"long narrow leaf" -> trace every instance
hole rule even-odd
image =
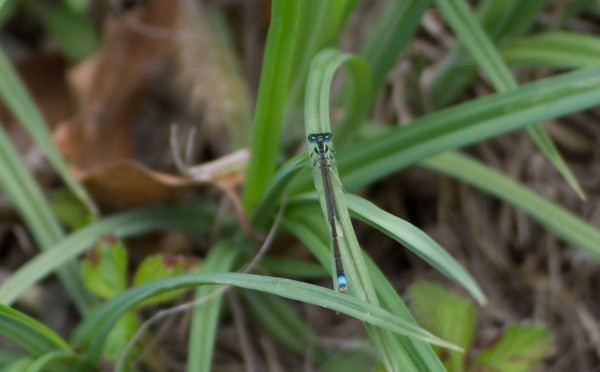
[[[541,8],[548,0],[530,0],[526,1],[518,0],[483,0],[478,5],[477,16],[490,37],[494,42],[505,41],[509,38],[514,37],[526,31],[539,13]],[[457,45],[442,62],[433,79],[430,95],[434,107],[443,107],[456,99],[477,76],[477,66],[473,60],[467,53],[462,45]]]
[[[253,125],[250,162],[248,169],[243,198],[246,210],[251,212],[267,184],[274,174],[280,142],[282,120],[287,99],[294,49],[297,36],[298,22],[299,0],[273,0],[271,19],[266,45]]]
[[[18,344],[34,356],[39,356],[52,351],[69,351],[70,349],[67,343],[56,333],[41,323],[26,315],[5,305],[0,305],[0,333]]]
[[[409,223],[393,215],[382,210],[365,199],[352,195],[347,195],[347,202],[352,215],[381,231],[404,245],[442,274],[453,280],[464,288],[482,305],[486,303],[485,295],[473,277],[451,256],[437,243],[421,230]]]
[[[600,64],[600,38],[591,35],[572,32],[548,32],[515,40],[502,46],[500,50],[502,56],[508,64],[513,64],[563,68],[576,68],[590,66],[596,66]]]
[[[220,312],[223,300],[223,295],[219,295],[214,298],[208,300],[208,302],[195,307],[190,328],[189,345],[188,350],[193,351],[188,353],[188,361],[187,370],[191,372],[200,371],[211,372],[214,347],[216,340]],[[236,258],[241,252],[229,243],[224,241],[223,243],[211,249],[210,253],[202,266],[202,272],[208,273],[230,271],[233,267]],[[207,298],[221,286],[215,286],[205,285],[198,288],[195,295],[196,300]]]
[[[600,263],[600,231],[587,223],[577,216],[540,195],[536,192],[503,175],[472,158],[457,152],[448,152],[425,160],[421,165],[436,171],[459,179],[485,191],[490,193],[524,211],[553,233],[565,241],[582,250]]]
[[[396,333],[420,339],[433,344],[454,350],[461,350],[418,327],[405,321],[385,310],[359,299],[317,286],[286,279],[239,273],[212,273],[210,274],[192,274],[157,280],[129,289],[101,306],[92,314],[84,320],[74,333],[72,343],[80,347],[83,355],[82,366],[92,368],[96,365],[101,353],[106,337],[115,323],[122,314],[136,304],[152,296],[177,289],[206,284],[220,284],[255,290],[327,308],[356,318],[377,327],[383,328]]]
[[[63,238],[64,234],[57,219],[50,209],[48,204],[44,198],[41,190],[35,182],[33,177],[8,138],[6,133],[0,123],[0,187],[4,190],[27,225],[40,249],[47,250]],[[63,284],[78,308],[82,312],[93,303],[93,299],[83,284],[78,266],[75,262],[65,262],[64,267],[53,267],[58,270],[58,274]]]
[[[376,22],[362,45],[360,54],[371,67],[373,78],[371,97],[373,98],[381,89],[391,71],[397,63],[398,59],[408,43],[416,32],[423,14],[430,6],[433,0],[390,0],[383,6]],[[369,107],[373,102],[368,102]]]
[[[83,187],[74,177],[65,161],[54,144],[46,123],[38,109],[8,59],[4,52],[0,48],[0,95],[17,120],[24,126],[42,152],[74,194],[83,202],[92,214],[97,214],[97,209],[92,200]]]
[[[329,234],[326,224],[312,216],[319,211],[315,203],[309,203],[302,196],[290,200],[286,210],[286,217],[283,222],[284,227],[298,237],[312,252],[324,268],[331,270],[331,255],[329,245]],[[441,362],[429,345],[416,339],[399,336],[386,339],[390,349],[395,350],[394,361],[401,370],[416,371],[434,371],[443,370]],[[410,323],[417,324],[393,287],[369,257],[364,254],[368,269],[373,280],[379,298],[388,310]]]
[[[50,249],[38,255],[16,271],[8,278],[0,284],[0,304],[11,304],[26,290],[66,262],[76,257],[87,250],[98,237],[108,234],[113,234],[119,237],[131,236],[144,231],[160,228],[165,229],[178,229],[196,233],[205,229],[211,219],[212,211],[207,211],[205,206],[189,205],[184,205],[168,207],[152,207],[123,213],[97,221],[75,232]],[[202,221],[207,221],[203,225]]]
[[[437,0],[438,5],[449,23],[458,36],[462,43],[489,78],[496,89],[501,92],[517,88],[517,83],[491,41],[464,0]],[[550,160],[580,197],[584,198],[583,191],[549,136],[540,124],[536,124],[527,128],[529,134],[538,147]]]
[[[350,190],[366,185],[428,157],[448,150],[458,148],[518,129],[535,122],[555,118],[592,107],[600,104],[600,67],[581,69],[521,86],[511,91],[492,95],[439,111],[415,120],[406,126],[389,130],[382,134],[369,138],[351,149],[339,149],[336,154],[336,159],[345,187]],[[299,178],[295,189],[306,191],[311,189],[311,180],[307,177]]]

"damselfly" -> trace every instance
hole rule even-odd
[[[341,258],[336,225],[336,219],[339,219],[337,213],[337,206],[332,186],[331,165],[332,158],[330,153],[330,149],[327,143],[331,142],[332,134],[328,132],[323,133],[313,133],[308,135],[308,141],[315,144],[314,153],[311,157],[315,156],[313,164],[313,168],[318,162],[322,181],[327,215],[327,219],[330,226],[331,235],[336,272],[338,290],[342,292],[346,291],[347,287],[347,283]]]

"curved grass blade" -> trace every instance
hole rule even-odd
[[[538,222],[563,240],[587,253],[591,257],[600,263],[600,231],[565,209],[559,206],[519,183],[486,166],[482,163],[468,156],[455,152],[448,152],[428,159],[421,163],[425,167],[461,180],[487,192],[523,210]]]
[[[294,59],[294,65],[291,71],[294,71],[293,82],[290,92],[290,100],[298,105],[302,105],[304,98],[304,88],[310,64],[316,53],[324,48],[332,46],[339,37],[350,16],[358,1],[356,0],[337,0],[335,1],[304,1],[300,2],[300,19],[297,44]]]
[[[205,205],[191,205],[187,204],[168,207],[151,207],[123,213],[102,219],[87,226],[75,232],[50,249],[38,255],[16,271],[0,285],[0,304],[11,304],[26,290],[69,260],[73,259],[90,248],[93,242],[102,235],[113,234],[119,237],[129,236],[153,229],[175,229],[188,231],[192,233],[197,233],[207,226],[212,219],[213,210],[208,210]],[[201,221],[206,221],[206,225],[202,225]]]
[[[82,202],[87,208],[92,215],[98,215],[98,210],[94,203],[81,184],[75,178],[69,169],[68,165],[54,145],[48,126],[42,116],[8,59],[4,52],[0,49],[0,82],[0,95],[8,108],[10,109],[14,116],[25,128],[34,140],[36,144],[66,184],[71,190]]]
[[[302,197],[290,199],[286,211],[286,217],[283,221],[283,226],[295,235],[308,247],[324,268],[331,269],[331,256],[330,252],[327,226],[321,222],[310,217],[319,212],[316,203],[309,203]],[[393,351],[395,365],[402,370],[434,371],[443,370],[442,363],[429,345],[416,339],[400,336],[386,338],[387,348]],[[396,291],[368,255],[363,254],[371,277],[375,286],[378,297],[387,309],[411,324],[417,324]]]
[[[480,305],[484,305],[487,301],[483,292],[473,277],[449,254],[437,243],[421,230],[409,223],[379,208],[375,205],[364,199],[353,195],[347,195],[346,201],[351,214],[355,217],[384,233],[402,244],[441,273],[463,287]]]
[[[206,284],[218,284],[229,285],[274,294],[278,296],[324,307],[356,318],[377,327],[383,328],[396,333],[420,339],[439,346],[455,350],[461,350],[419,327],[409,323],[383,309],[359,299],[317,286],[286,279],[239,273],[211,273],[209,274],[190,274],[153,281],[131,288],[103,304],[92,314],[85,319],[76,330],[72,339],[72,343],[81,347],[83,351],[82,358],[82,366],[90,368],[96,365],[100,356],[106,337],[114,324],[121,315],[136,304],[150,297],[169,291],[182,288]]]
[[[0,185],[4,190],[25,222],[35,241],[40,249],[47,251],[64,238],[64,234],[58,221],[45,200],[41,190],[36,183],[32,175],[12,144],[0,123]],[[83,284],[78,265],[74,262],[66,262],[63,267],[57,268],[60,279],[81,313],[94,303],[94,299]]]
[[[451,26],[458,36],[461,42],[469,52],[489,78],[496,89],[501,92],[515,89],[518,85],[489,38],[464,0],[437,0],[437,4]],[[584,193],[573,174],[568,167],[551,139],[540,124],[535,124],[527,128],[529,135],[539,148],[550,160],[577,194],[583,199],[585,199]]]
[[[319,167],[313,167],[313,177],[318,191],[322,180],[325,191],[320,194],[321,208],[331,229],[333,250],[334,254],[340,261],[334,260],[336,266],[334,282],[337,288],[345,284],[340,278],[347,279],[351,294],[369,302],[373,304],[378,304],[378,299],[367,269],[362,252],[355,235],[345,202],[344,192],[340,183],[331,180],[339,180],[336,164],[331,155],[334,151],[331,144],[325,145],[317,143],[311,143],[311,138],[315,139],[331,131],[329,119],[329,95],[333,75],[336,69],[344,62],[352,63],[357,60],[349,55],[332,49],[328,49],[319,53],[315,58],[311,66],[307,83],[305,105],[305,130],[309,143],[309,154],[315,150],[314,155],[320,159]],[[387,370],[399,370],[404,368],[400,357],[406,354],[397,340],[395,335],[386,330],[367,325],[367,330],[377,349]],[[342,275],[342,261],[346,271],[347,276]],[[328,134],[325,140],[331,141],[331,134]],[[315,135],[316,131],[320,132],[319,136]]]
[[[335,213],[334,219],[340,223],[339,229],[343,234],[338,232],[340,245],[339,249],[344,263],[351,263],[346,267],[351,288],[359,298],[377,302],[374,290],[365,268],[361,251],[353,231],[345,204],[343,191],[339,182],[331,181],[339,178],[335,162],[331,160],[325,165],[327,173],[331,175],[329,185],[331,190],[322,190],[319,195],[324,216],[329,224],[329,213]],[[326,49],[318,53],[312,62],[307,83],[305,105],[305,132],[307,136],[314,133],[324,133],[331,132],[329,113],[329,98],[331,85],[334,73],[344,63],[354,64],[358,61],[357,57],[332,49]],[[316,187],[319,191],[324,182],[320,166],[313,166],[313,176]],[[315,143],[308,143],[308,149],[309,155],[314,155]],[[335,205],[329,207],[326,192],[330,192]],[[329,143],[329,154],[324,154],[331,159],[334,147]],[[328,211],[332,208],[336,211]]]
[[[38,357],[53,351],[70,351],[69,345],[57,334],[43,324],[24,314],[7,306],[0,304],[0,334],[10,339],[25,349],[33,356]]]
[[[350,152],[342,148],[335,154],[345,187],[351,190],[364,186],[428,157],[448,150],[458,148],[521,128],[537,121],[555,118],[600,105],[600,67],[581,69],[521,86],[514,90],[489,96],[451,107],[420,118],[403,127],[392,129],[361,142],[360,146],[353,146]],[[308,177],[297,177],[296,190],[310,191],[312,182]]]
[[[315,57],[311,65],[307,82],[305,104],[305,134],[331,131],[329,109],[330,102],[329,97],[334,74],[340,67],[344,66],[349,74],[349,87],[347,91],[350,96],[344,118],[336,128],[336,139],[342,142],[346,141],[356,132],[357,128],[363,121],[371,107],[363,104],[371,99],[369,95],[371,84],[370,72],[368,66],[361,58],[332,48],[321,50]]]

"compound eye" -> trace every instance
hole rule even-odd
[[[308,136],[308,140],[311,142],[315,142],[316,139],[316,135],[314,134],[309,134]]]
[[[332,135],[332,134],[328,132],[324,133],[324,136],[325,140],[329,141],[330,139],[331,141]]]

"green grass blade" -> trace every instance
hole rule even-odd
[[[502,45],[499,50],[502,57],[507,64],[512,65],[557,68],[577,68],[598,66],[600,62],[600,40],[596,37],[585,34],[570,32],[554,31],[556,32],[548,32],[520,38]],[[459,71],[473,71],[473,76],[476,72],[476,64],[462,53],[461,60],[456,59],[452,61],[452,73],[440,75],[440,86],[443,86],[443,94],[446,99],[449,95],[449,90],[462,85],[457,81],[465,78]],[[432,93],[434,104],[437,100],[434,86]]]
[[[329,99],[332,80],[336,69],[346,62],[351,63],[355,60],[354,56],[332,49],[327,49],[322,51],[316,56],[311,65],[306,91],[305,108],[305,133],[307,137],[310,133],[331,132],[329,113]],[[336,207],[340,224],[339,228],[343,233],[338,240],[340,244],[340,249],[347,273],[349,285],[356,295],[363,300],[367,299],[376,303],[377,299],[362,258],[362,254],[354,233],[346,207],[342,187],[335,179],[339,179],[335,162],[330,162],[330,170],[333,175],[332,189],[337,203]],[[313,176],[316,187],[318,191],[322,184],[321,173],[317,165],[313,169]],[[321,191],[320,198],[323,214],[327,219],[327,212],[325,196]],[[308,143],[307,149],[309,154],[313,154],[314,144]],[[333,144],[328,145],[333,152]]]
[[[9,365],[3,367],[2,372],[19,372],[26,371],[28,367],[34,363],[36,359],[29,357],[23,357],[13,362]]]
[[[321,279],[329,275],[327,271],[325,271],[323,267],[316,263],[304,260],[280,257],[274,256],[269,257],[265,257],[261,260],[260,267],[271,275],[278,276],[282,276],[294,279]]]
[[[0,304],[11,304],[26,290],[66,262],[73,259],[90,248],[92,244],[98,237],[108,234],[113,234],[119,237],[125,237],[153,229],[174,229],[183,230],[193,233],[197,233],[207,226],[198,221],[205,221],[206,225],[212,218],[212,210],[207,210],[205,206],[191,204],[168,207],[154,207],[126,212],[97,221],[75,232],[55,245],[55,246],[33,258],[0,284]]]
[[[590,66],[596,66],[600,64],[600,39],[596,36],[572,32],[547,32],[531,36],[520,38],[513,41],[502,46],[500,50],[502,56],[508,64],[539,66],[561,68],[576,68]]]
[[[362,59],[353,55],[341,52],[335,49],[329,48],[323,50],[317,54],[312,63],[306,89],[305,108],[305,135],[316,132],[330,131],[330,123],[329,108],[330,104],[329,97],[334,74],[341,66],[345,67],[350,79],[346,91],[349,96],[346,116],[336,128],[336,142],[343,142],[348,140],[355,132],[366,116],[370,107],[363,103],[370,100],[368,93],[371,85],[370,74],[368,66]]]
[[[299,356],[304,357],[309,353],[313,355],[312,359],[316,362],[324,362],[330,353],[321,345],[317,342],[317,336],[309,324],[300,318],[296,310],[289,302],[280,297],[259,292],[245,291],[241,291],[244,300],[254,317],[276,342],[291,350]]]
[[[335,154],[345,187],[351,190],[368,184],[435,154],[474,143],[518,129],[535,122],[559,117],[571,113],[590,108],[600,104],[600,67],[582,69],[524,85],[512,91],[492,95],[448,108],[415,120],[406,126],[390,130],[380,135],[373,136],[350,150],[341,149]],[[312,182],[308,177],[299,177],[295,190],[310,190]]]
[[[351,14],[357,3],[357,0],[327,0],[323,1],[304,1],[300,2],[300,19],[302,20],[299,24],[298,37],[292,71],[295,72],[292,78],[293,82],[290,92],[290,97],[291,101],[300,106],[304,101],[304,90],[309,67],[312,60],[316,53],[324,48],[332,46],[339,37]]]
[[[24,314],[7,306],[0,304],[0,334],[10,339],[21,346],[32,355],[37,357],[49,352],[61,350],[64,351],[70,351],[69,345],[57,334],[43,324]]]
[[[421,230],[409,223],[389,213],[382,210],[365,199],[352,195],[347,195],[346,201],[352,215],[382,232],[399,242],[429,264],[439,272],[451,279],[464,288],[480,305],[484,305],[487,301],[483,292],[473,277],[449,254],[437,243]]]
[[[483,26],[488,33],[490,38],[495,42],[519,35],[528,29],[544,4],[547,0],[531,0],[527,1],[517,0],[484,0],[479,5],[477,15]],[[433,80],[430,95],[434,107],[443,107],[457,98],[475,78],[477,74],[477,67],[461,45],[457,45],[442,62]]]
[[[14,352],[6,350],[0,350],[0,368],[5,368],[8,365],[24,357],[24,354],[21,352]],[[1,370],[4,371],[3,369]]]
[[[212,364],[214,349],[219,321],[219,317],[224,295],[220,294],[206,303],[196,306],[193,311],[189,340],[189,345],[188,350],[193,351],[188,353],[188,357],[187,370],[191,372],[200,371],[210,372],[212,369]],[[202,267],[201,271],[205,273],[230,271],[233,267],[236,257],[239,255],[240,251],[227,242],[224,242],[212,248]],[[195,299],[201,299],[211,295],[214,291],[218,290],[221,286],[203,285],[196,290]]]
[[[423,14],[430,6],[433,0],[390,0],[382,8],[374,26],[367,36],[361,48],[360,54],[370,66],[373,74],[373,82],[371,94],[372,99],[381,90],[390,72],[396,65],[401,54],[419,26]],[[372,102],[368,102],[370,108]]]
[[[79,357],[71,351],[52,351],[38,358],[28,366],[25,372],[37,372],[60,371],[72,371],[76,367]]]
[[[329,233],[327,225],[323,220],[312,217],[319,211],[316,203],[310,203],[303,197],[298,197],[290,200],[286,209],[286,214],[282,224],[308,247],[324,268],[332,270],[331,260],[332,258],[329,245]],[[441,362],[428,344],[412,338],[398,336],[386,339],[387,347],[393,351],[395,366],[401,370],[416,371],[434,371],[443,370]],[[393,287],[368,256],[364,254],[365,260],[379,298],[386,308],[409,323],[417,324]]]
[[[63,238],[64,234],[57,219],[53,214],[40,189],[29,172],[27,168],[8,138],[2,126],[0,124],[0,186],[6,193],[25,222],[34,239],[41,250],[48,250]],[[84,286],[78,266],[75,261],[65,262],[64,267],[56,268],[63,284],[80,311],[82,312],[93,303],[93,298]]]
[[[65,161],[53,143],[52,137],[45,121],[11,64],[4,52],[0,49],[0,88],[0,96],[13,115],[25,128],[34,140],[36,144],[69,188],[84,204],[92,214],[97,215],[97,209],[92,200],[83,187],[74,177]]]
[[[464,0],[437,0],[437,4],[448,22],[456,33],[462,43],[488,77],[496,89],[501,92],[517,88],[517,83],[491,41]],[[527,128],[529,134],[538,147],[550,160],[577,194],[584,199],[584,194],[576,179],[560,154],[549,136],[538,123]]]
[[[251,155],[243,193],[243,199],[246,210],[251,212],[274,173],[279,150],[282,121],[287,98],[292,67],[299,20],[299,0],[273,0],[272,6],[271,22],[268,33],[252,131]]]
[[[544,5],[546,5],[547,0],[530,0],[526,2],[519,0],[483,0],[480,4],[477,10],[477,16],[483,26],[491,38],[495,42],[520,35],[528,30],[536,19]]]
[[[493,195],[523,210],[543,226],[566,242],[585,252],[594,259],[600,262],[600,231],[587,223],[577,216],[540,195],[535,191],[530,189],[492,169],[472,158],[456,152],[448,152],[426,160],[421,164],[425,167],[461,180]]]
[[[95,366],[99,358],[107,335],[115,323],[122,314],[136,304],[150,297],[177,289],[206,284],[220,284],[255,290],[276,295],[282,297],[324,307],[356,318],[372,325],[383,328],[396,333],[417,338],[450,349],[457,349],[454,345],[447,343],[419,327],[409,323],[383,309],[354,297],[345,295],[322,287],[280,278],[238,273],[205,273],[185,275],[152,281],[139,286],[133,287],[100,306],[96,311],[84,320],[76,330],[72,339],[72,343],[81,347],[84,367]]]
[[[251,219],[254,225],[266,229],[266,225],[273,216],[278,205],[278,201],[281,197],[285,189],[292,180],[303,170],[307,168],[307,154],[301,153],[290,159],[284,164],[280,168],[266,187],[254,210]]]

